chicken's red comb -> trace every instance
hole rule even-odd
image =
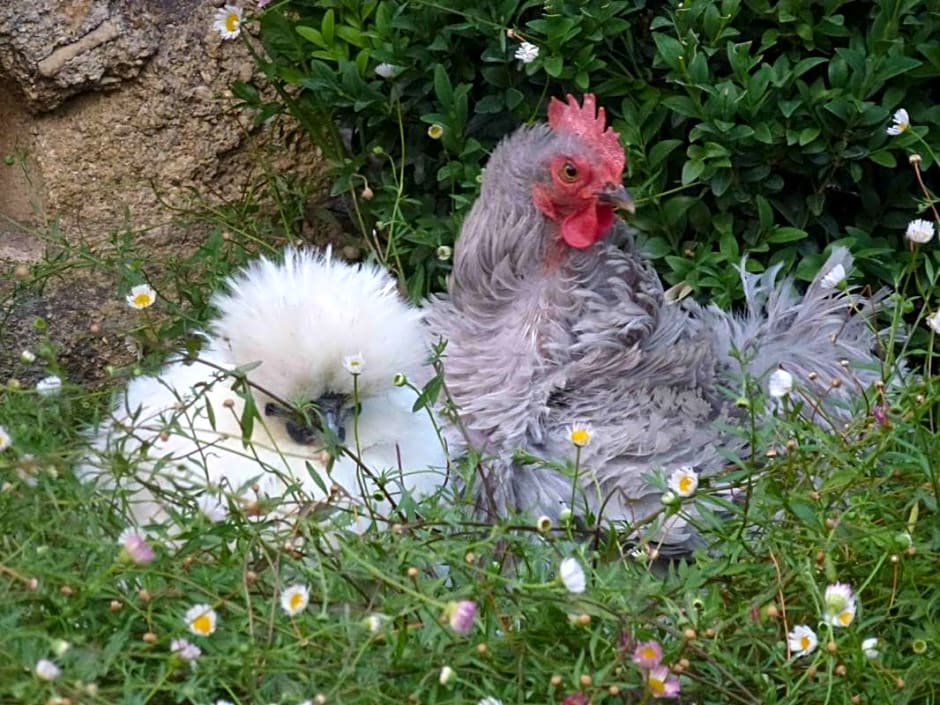
[[[551,99],[548,109],[548,125],[557,132],[571,132],[596,145],[600,150],[610,166],[618,173],[622,173],[625,161],[624,151],[619,141],[619,134],[606,126],[606,115],[603,107],[597,108],[594,94],[584,94],[583,105],[579,105],[576,98],[569,93],[566,104],[556,98]]]

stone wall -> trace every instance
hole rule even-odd
[[[0,165],[0,296],[9,285],[11,268],[39,257],[44,245],[40,235],[54,222],[67,240],[96,246],[116,230],[130,228],[156,253],[194,247],[203,233],[179,227],[159,199],[182,200],[197,192],[212,204],[236,200],[260,180],[265,168],[312,180],[317,168],[318,152],[284,121],[254,129],[249,116],[235,107],[228,85],[253,77],[253,62],[243,40],[225,41],[212,29],[213,14],[222,3],[175,0],[8,0],[0,5],[0,159],[7,158]],[[58,332],[60,349],[73,351],[77,341],[88,350],[91,368],[76,370],[80,377],[94,378],[101,366],[88,336],[118,336],[125,322],[109,308],[117,294],[107,281],[82,284],[87,300],[78,305],[73,281],[48,286],[41,301],[21,303],[0,332],[0,351],[28,345],[31,317],[46,311],[59,318],[49,328]],[[7,376],[11,367],[0,361],[0,380]]]

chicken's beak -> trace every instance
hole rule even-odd
[[[314,402],[323,429],[328,431],[334,435],[341,443],[345,441],[345,428],[343,424],[342,409],[345,399],[342,395],[331,393],[326,393]]]
[[[635,213],[635,205],[631,195],[622,185],[614,183],[606,183],[602,189],[595,194],[599,201],[617,208],[621,208],[630,213]]]

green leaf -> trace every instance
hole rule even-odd
[[[650,149],[647,158],[649,166],[652,168],[659,166],[667,157],[671,153],[682,144],[682,141],[677,139],[668,139],[657,143]]]
[[[322,48],[326,49],[330,47],[325,42],[320,31],[311,27],[299,25],[295,29],[298,35],[310,42]]]
[[[334,41],[335,17],[333,9],[328,9],[324,14],[321,24],[321,31],[323,40],[326,46],[331,46]]]
[[[796,241],[806,239],[808,236],[806,232],[800,228],[785,226],[775,228],[767,240],[772,243],[783,243]]]
[[[897,164],[894,154],[886,150],[879,150],[869,154],[869,159],[882,166],[889,168],[895,168]]]
[[[686,161],[683,167],[681,177],[681,183],[684,185],[688,185],[692,183],[704,172],[705,164],[702,160],[696,159],[693,159]]]
[[[562,57],[556,55],[554,56],[546,57],[543,63],[543,67],[548,75],[554,78],[556,78],[561,75],[564,63]]]
[[[448,109],[452,108],[454,100],[453,92],[453,88],[446,70],[443,64],[436,64],[434,71],[434,79],[433,81],[435,94],[441,105]]]

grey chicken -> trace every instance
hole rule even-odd
[[[593,437],[581,448],[576,488],[580,506],[607,520],[637,521],[661,509],[661,492],[649,478],[687,466],[706,477],[726,465],[727,451],[747,454],[742,440],[726,428],[740,413],[728,389],[741,393],[744,374],[765,386],[770,373],[782,368],[793,376],[797,388],[822,398],[815,418],[833,423],[847,415],[852,393],[880,378],[880,363],[873,351],[876,337],[868,325],[873,303],[836,284],[850,269],[852,260],[846,249],[836,249],[802,298],[795,293],[790,279],[775,283],[778,267],[757,276],[742,273],[747,307],[737,315],[690,300],[669,303],[657,273],[633,247],[631,230],[614,213],[616,207],[633,208],[622,184],[625,152],[590,94],[581,105],[572,97],[550,102],[547,123],[521,127],[496,147],[485,169],[481,192],[465,221],[456,244],[448,294],[432,301],[427,319],[433,334],[447,340],[443,358],[446,385],[460,418],[448,429],[451,451],[471,447],[481,453],[480,475],[475,482],[478,508],[486,512],[525,511],[555,517],[574,497],[571,475],[520,458],[517,449],[546,460],[572,459],[576,451],[569,434],[573,423],[588,425]],[[690,545],[694,533],[678,523],[655,539],[680,548]],[[846,384],[830,389],[833,378],[845,379]]]

